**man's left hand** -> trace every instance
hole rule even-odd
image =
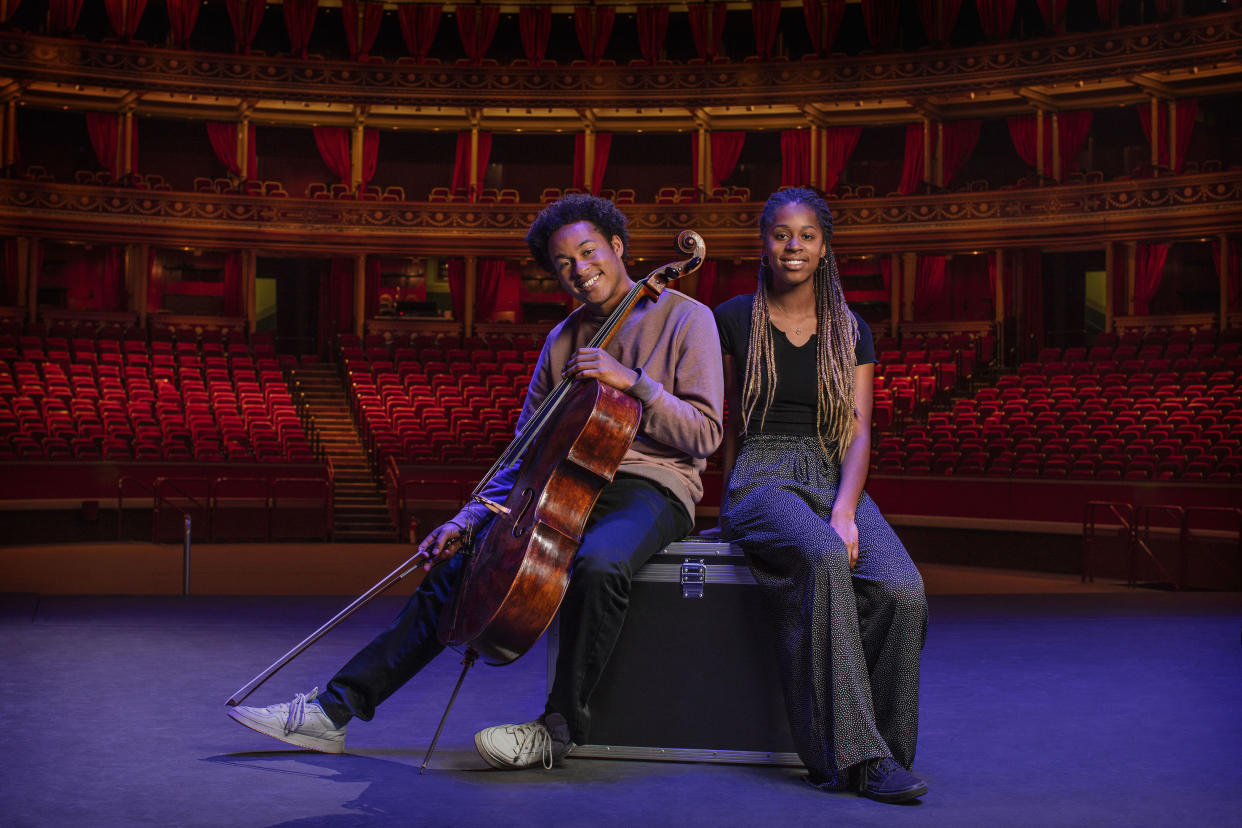
[[[572,379],[593,379],[622,391],[626,391],[638,380],[638,373],[632,369],[625,367],[603,349],[585,347],[577,350],[568,361],[562,376]]]

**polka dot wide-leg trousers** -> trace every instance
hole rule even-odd
[[[920,655],[926,634],[927,611],[921,576],[895,533],[866,493],[861,496],[856,513],[860,549],[856,568],[850,571],[846,546],[828,523],[839,482],[839,465],[826,459],[816,438],[787,435],[748,435],[739,452],[722,502],[721,521],[724,535],[742,547],[777,631],[781,677],[791,730],[799,755],[815,780],[866,760],[890,756],[909,769],[913,762],[917,738]]]

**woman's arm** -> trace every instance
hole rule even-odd
[[[836,497],[829,523],[846,544],[851,569],[856,565],[858,557],[858,532],[855,520],[857,505],[861,497],[869,469],[871,446],[870,428],[872,419],[874,363],[867,363],[855,367],[855,431],[841,464],[841,474]]]

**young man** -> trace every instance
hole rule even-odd
[[[561,640],[554,683],[542,715],[528,723],[487,728],[475,735],[475,745],[486,762],[497,768],[550,767],[590,733],[589,701],[619,634],[627,610],[632,576],[653,554],[692,530],[694,505],[702,495],[701,472],[722,438],[723,376],[718,335],[712,313],[706,306],[670,288],[655,302],[642,300],[606,349],[584,347],[633,285],[624,263],[628,242],[627,219],[609,200],[574,194],[546,207],[534,220],[525,239],[533,255],[581,305],[549,333],[535,368],[517,427],[519,433],[561,378],[593,379],[635,397],[643,406],[638,432],[613,481],[604,487],[589,518],[560,613]],[[473,502],[425,537],[417,549],[430,555],[429,574],[391,626],[360,651],[328,682],[325,693],[298,694],[292,701],[263,708],[235,707],[228,715],[247,727],[301,747],[333,753],[343,752],[346,723],[355,716],[370,721],[377,707],[444,648],[437,636],[437,620],[463,574],[463,559],[456,556],[466,530],[478,537],[492,515],[483,505]],[[499,472],[483,493],[488,500],[503,502],[516,477],[516,467]]]

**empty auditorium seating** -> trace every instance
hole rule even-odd
[[[254,350],[243,340],[229,342],[226,355],[222,342],[208,338],[200,348],[197,339],[147,339],[146,331],[100,332],[83,329],[70,339],[33,330],[15,338],[16,354],[0,362],[0,459],[13,457],[54,459],[163,460],[182,462],[314,462],[311,445],[270,344],[256,344]]]

